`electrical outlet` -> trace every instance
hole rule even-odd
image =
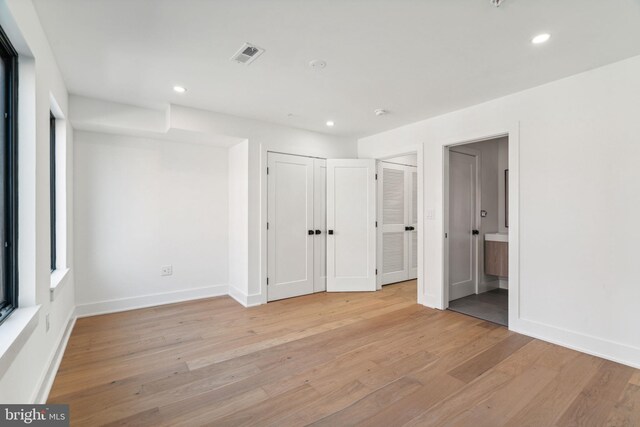
[[[161,276],[168,276],[173,274],[173,270],[172,265],[169,265],[161,267]]]
[[[48,332],[50,328],[50,314],[46,314],[45,318],[45,322],[46,332]]]

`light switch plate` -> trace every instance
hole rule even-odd
[[[429,220],[434,220],[435,218],[435,210],[433,209],[427,209],[426,212],[426,219]]]

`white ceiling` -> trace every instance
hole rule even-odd
[[[487,0],[67,0],[33,0],[71,93],[145,106],[173,103],[335,134],[361,137],[468,106],[640,54],[640,0],[507,0],[497,9]],[[252,42],[267,51],[248,67],[229,60],[244,42]],[[550,32],[553,38],[545,45],[533,46],[529,39],[541,32]],[[309,60],[325,59],[329,66],[320,71],[309,68]],[[187,94],[177,95],[171,90],[176,83],[188,88]],[[377,108],[388,109],[390,114],[377,118],[372,112]],[[337,125],[329,130],[324,123],[331,118]]]

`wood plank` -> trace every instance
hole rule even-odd
[[[604,426],[617,427],[631,427],[640,425],[640,386],[629,383],[626,388],[620,400],[616,403],[607,420]]]
[[[610,361],[604,361],[590,381],[572,403],[560,419],[557,424],[561,426],[572,426],[576,425],[585,426],[600,426],[604,424],[616,402],[620,400],[622,393],[633,373],[633,369]]]
[[[555,425],[558,419],[597,371],[603,361],[595,357],[583,354],[577,354],[570,362],[561,367],[558,374],[551,382],[529,401],[529,403],[510,419],[505,425],[511,427],[530,427]]]
[[[465,363],[457,367],[449,372],[450,375],[466,383],[470,382],[511,355],[533,339],[522,335],[513,335],[500,342]]]

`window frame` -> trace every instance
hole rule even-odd
[[[50,263],[51,273],[57,270],[57,232],[56,211],[57,207],[56,190],[56,118],[50,110],[50,118],[49,122],[50,126],[50,142],[49,146],[50,150],[50,247]]]
[[[4,103],[5,112],[7,116],[0,119],[6,120],[6,140],[1,142],[0,148],[4,151],[6,167],[3,172],[4,196],[4,221],[0,221],[5,233],[5,242],[0,242],[0,246],[3,250],[1,260],[4,265],[2,286],[4,286],[6,301],[0,304],[0,323],[7,319],[12,311],[18,307],[18,165],[18,54],[12,45],[1,26],[0,28],[0,58],[5,64],[7,69],[5,87],[6,99],[0,101]]]

